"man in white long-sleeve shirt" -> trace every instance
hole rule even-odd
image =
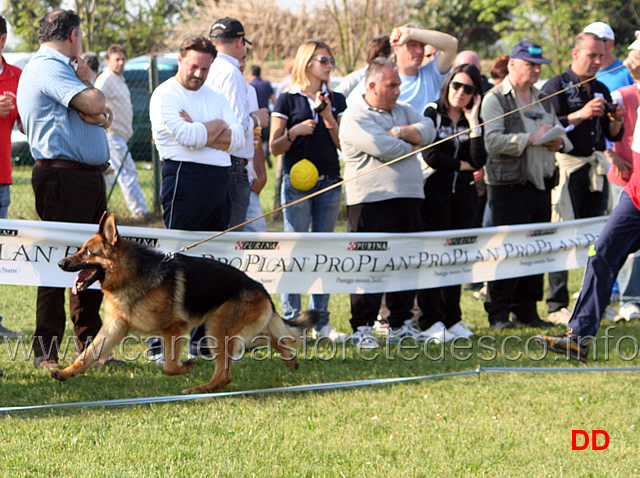
[[[244,145],[232,155],[232,177],[231,188],[232,206],[230,226],[236,226],[246,220],[251,188],[246,167],[249,161],[254,158],[254,128],[268,127],[269,113],[266,107],[254,112],[249,108],[249,98],[247,93],[246,82],[240,69],[240,60],[246,56],[245,44],[252,44],[246,39],[243,26],[238,20],[228,17],[214,21],[209,35],[218,53],[211,67],[211,73],[205,83],[214,90],[227,98],[236,117],[242,126],[244,135]],[[254,161],[253,166],[258,174],[257,180],[266,181],[266,175],[259,174],[264,170],[264,160]]]
[[[186,38],[181,47],[177,75],[157,87],[150,100],[150,114],[153,136],[160,155],[163,160],[161,198],[165,226],[170,229],[213,231],[225,230],[229,225],[231,209],[230,185],[231,181],[231,154],[244,145],[244,132],[226,98],[204,84],[217,51],[209,40],[201,36]],[[201,326],[191,332],[190,356],[207,355],[209,351],[202,348],[205,329]],[[150,359],[162,360],[162,347],[159,340],[153,340],[149,343]]]
[[[152,95],[150,103],[150,116],[154,141],[163,160],[161,201],[163,206],[164,221],[167,228],[191,230],[225,230],[229,224],[231,203],[229,186],[231,179],[231,152],[237,151],[244,143],[244,133],[227,100],[204,84],[216,52],[211,42],[201,35],[185,39],[181,47],[177,75],[159,86]]]

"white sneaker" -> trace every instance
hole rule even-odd
[[[569,321],[571,316],[571,312],[565,307],[564,307],[556,311],[548,314],[547,320],[555,324],[567,325]]]
[[[359,326],[356,331],[351,334],[348,339],[353,345],[359,348],[366,349],[376,349],[380,347],[377,340],[372,334],[372,326]]]
[[[624,319],[628,320],[640,319],[640,307],[638,304],[631,302],[627,302],[622,305],[619,312],[622,317],[626,318]]]
[[[419,342],[424,342],[426,338],[419,329],[414,326],[412,319],[407,319],[401,327],[397,328],[389,328],[388,334],[387,338],[388,338],[389,343],[398,343],[404,339],[412,338]]]
[[[348,339],[349,335],[341,332],[335,329],[331,323],[328,323],[319,330],[313,330],[312,335],[314,339],[328,338],[331,341],[337,343],[343,343]]]
[[[473,332],[464,326],[464,324],[460,321],[455,324],[447,329],[447,332],[457,337],[464,337],[469,338],[475,335]]]
[[[387,335],[389,331],[389,324],[387,319],[382,317],[383,316],[379,315],[378,316],[373,326],[373,331],[379,335]]]
[[[428,329],[422,332],[423,337],[424,335],[424,340],[432,339],[438,343],[445,343],[454,340],[455,336],[447,331],[446,327],[443,323],[439,321],[434,324]]]
[[[609,305],[605,309],[603,318],[610,321],[617,322],[623,320],[625,320],[625,317],[618,312],[615,308]]]

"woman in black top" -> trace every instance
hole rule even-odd
[[[472,130],[423,151],[423,158],[434,171],[427,179],[424,186],[425,198],[422,208],[424,231],[434,231],[472,228],[478,199],[474,181],[474,171],[481,169],[485,163],[486,157],[479,113],[483,90],[481,73],[473,64],[462,64],[453,69],[444,84],[438,102],[427,106],[425,115],[433,120],[437,130],[436,142],[465,130]],[[460,293],[461,287],[457,285],[422,290],[418,292],[418,303],[421,309],[420,326],[424,331],[433,328],[434,333],[446,328],[454,336],[469,336],[474,335],[461,324]]]

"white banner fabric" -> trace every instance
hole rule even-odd
[[[269,293],[370,293],[418,289],[538,274],[584,267],[590,245],[595,242],[606,221],[606,217],[572,221],[412,234],[368,233],[228,233],[189,250],[187,254],[213,258],[239,268],[264,285]],[[81,244],[97,231],[97,225],[17,220],[0,220],[0,284],[11,284],[71,287],[75,274],[63,272],[56,264],[60,259],[77,251]],[[174,252],[212,235],[212,233],[120,226],[119,233],[123,237],[146,244],[164,252]]]

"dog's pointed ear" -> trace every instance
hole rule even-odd
[[[99,233],[104,237],[109,244],[115,245],[118,240],[118,233],[115,220],[115,216],[112,214],[108,214],[105,212],[101,220]]]

